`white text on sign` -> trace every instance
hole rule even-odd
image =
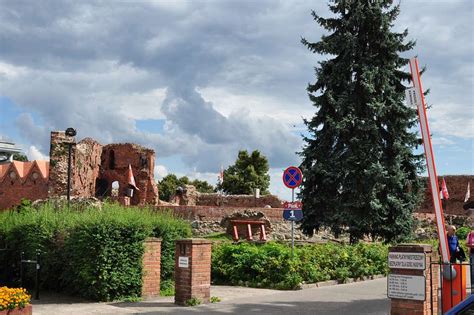
[[[181,256],[179,256],[178,263],[178,267],[184,268],[188,268],[189,266],[189,257]]]
[[[283,208],[287,209],[291,209],[296,210],[294,209],[301,210],[302,206],[302,203],[299,201],[295,201],[293,202],[284,202],[283,204]]]
[[[425,253],[399,252],[390,252],[388,256],[388,262],[389,268],[394,269],[409,269],[424,270],[426,265],[425,257]]]

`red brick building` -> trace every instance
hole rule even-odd
[[[0,161],[0,210],[10,208],[20,203],[22,198],[33,200],[66,195],[68,159],[68,145],[72,146],[71,196],[107,198],[121,200],[127,194],[129,164],[132,168],[137,188],[130,200],[131,205],[159,205],[158,190],[154,177],[155,154],[153,150],[134,144],[128,143],[103,145],[90,138],[86,138],[76,144],[74,137],[69,137],[63,132],[53,131],[51,134],[50,161],[19,162],[15,161]],[[223,208],[229,209],[233,207],[263,207],[270,204],[272,208],[278,208],[279,199],[274,196],[264,196],[257,200],[252,196],[221,196],[217,194],[201,194],[194,202],[199,208],[206,209],[210,208],[219,209],[220,214],[227,212]],[[472,182],[474,188],[474,176],[470,175],[444,176],[450,194],[445,213],[461,215],[465,214],[462,208],[468,182]],[[424,198],[416,212],[423,213],[432,213],[431,193],[427,185]]]
[[[33,200],[44,199],[50,197],[65,196],[67,192],[68,146],[72,147],[71,170],[71,197],[91,197],[119,199],[127,194],[127,177],[130,165],[133,172],[137,189],[129,202],[133,205],[158,204],[158,190],[154,178],[154,165],[155,155],[154,151],[135,144],[126,143],[122,144],[112,144],[104,146],[92,139],[88,138],[76,143],[74,137],[69,137],[63,132],[53,131],[51,134],[50,161],[36,161],[30,162],[8,161],[0,164],[0,209],[7,209],[19,204],[22,198]],[[117,186],[116,195],[114,195],[113,185]]]
[[[0,164],[0,209],[7,209],[19,204],[22,198],[33,200],[47,198],[48,194],[49,162],[45,161],[22,162],[16,161]]]

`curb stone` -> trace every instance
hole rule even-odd
[[[382,278],[387,276],[381,274],[379,275],[367,276],[360,278],[349,278],[344,281],[336,280],[331,280],[314,283],[302,284],[300,285],[299,289],[305,289],[323,287],[332,286],[336,285],[343,284],[358,282],[377,279]]]

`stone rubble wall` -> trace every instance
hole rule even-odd
[[[155,208],[159,211],[164,211],[171,210],[175,216],[191,221],[193,232],[197,236],[203,236],[212,233],[226,233],[226,227],[222,226],[221,222],[224,217],[232,216],[235,212],[242,213],[246,211],[259,212],[263,212],[265,219],[269,219],[271,226],[271,232],[268,239],[279,240],[291,240],[291,223],[283,219],[283,208],[257,208],[235,207],[222,207],[194,206],[160,205]],[[317,241],[326,238],[331,238],[330,234],[326,231],[322,231],[316,234],[311,238],[303,234],[298,228],[298,223],[295,223],[295,240],[308,240]],[[254,237],[258,240],[258,234]]]
[[[252,195],[226,195],[215,193],[201,193],[197,195],[196,206],[209,206],[213,207],[217,206],[224,207],[243,207],[262,208],[266,206],[270,206],[272,208],[281,208],[282,202],[277,196],[273,195],[262,195],[258,198]]]

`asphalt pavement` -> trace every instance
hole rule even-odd
[[[294,291],[284,291],[224,286],[212,286],[210,295],[220,297],[221,302],[191,307],[181,307],[173,304],[173,297],[163,297],[135,303],[122,302],[108,303],[97,303],[55,295],[46,295],[39,301],[33,301],[33,314],[38,315],[46,315],[65,314],[69,315],[104,314],[118,315],[123,314],[243,314],[275,315],[280,314],[300,314],[323,315],[327,314],[376,315],[389,313],[389,302],[386,291],[386,277],[374,280]]]

